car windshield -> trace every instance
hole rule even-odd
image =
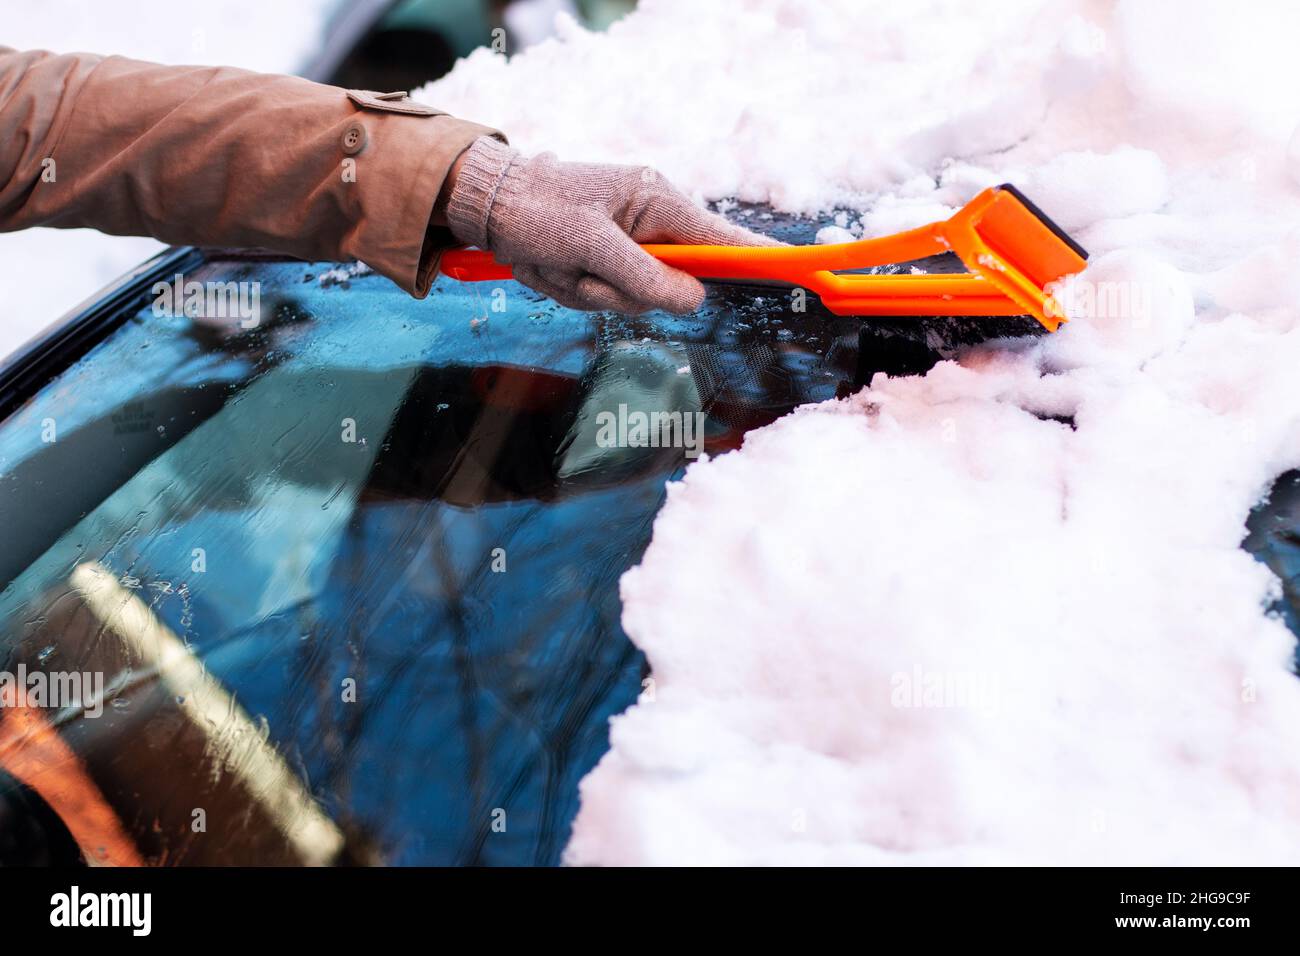
[[[669,482],[699,454],[721,454],[792,407],[856,390],[876,370],[866,353],[904,369],[932,354],[917,338],[862,350],[863,323],[793,306],[786,290],[720,290],[693,316],[584,314],[559,307],[513,283],[461,285],[444,280],[421,302],[361,269],[252,258],[210,257],[183,281],[257,290],[259,323],[158,309],[156,294],[138,296],[121,325],[0,424],[0,523],[5,529],[0,659],[6,670],[86,676],[87,690],[49,712],[78,769],[147,862],[557,863],[578,805],[578,782],[608,748],[607,720],[652,690],[643,660],[621,629],[618,577],[639,560]],[[0,743],[0,831],[9,808],[42,804]]]

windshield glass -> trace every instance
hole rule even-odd
[[[145,295],[124,324],[0,425],[0,523],[7,531],[0,602],[0,665],[8,673],[84,676],[84,683],[42,706],[66,759],[55,781],[35,779],[11,718],[0,719],[0,831],[10,808],[74,787],[103,811],[68,827],[94,835],[117,826],[123,850],[99,849],[161,863],[338,862],[522,864],[558,862],[578,803],[577,783],[607,749],[607,721],[646,690],[643,660],[619,627],[618,576],[640,559],[668,482],[701,453],[719,454],[794,406],[853,391],[877,368],[860,354],[861,321],[793,309],[784,290],[721,290],[693,317],[590,315],[561,308],[513,283],[462,285],[442,280],[427,301],[411,300],[383,278],[317,264],[229,258],[205,263],[184,281],[257,284],[260,321],[167,314]],[[934,360],[916,338],[869,351],[902,366]]]

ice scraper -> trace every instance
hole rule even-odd
[[[1013,186],[1005,183],[985,190],[946,220],[891,235],[838,244],[768,247],[648,244],[642,248],[664,262],[704,280],[780,282],[814,291],[829,311],[844,316],[986,316],[1031,315],[1052,332],[1066,319],[1049,286],[1085,268],[1088,253]],[[440,271],[457,280],[474,281],[511,278],[510,266],[498,263],[490,253],[474,249],[455,249],[443,254]],[[935,273],[853,274],[857,270],[910,262],[947,252],[955,253],[970,271],[965,273]]]

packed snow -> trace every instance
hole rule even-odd
[[[1091,267],[1062,290],[1074,320],[1055,336],[972,347],[919,378],[878,378],[855,397],[802,409],[747,438],[741,451],[696,463],[671,489],[643,562],[623,577],[624,627],[652,664],[652,688],[611,726],[612,749],[587,779],[566,860],[572,864],[863,863],[1294,863],[1300,861],[1300,683],[1290,671],[1295,639],[1266,609],[1277,582],[1240,548],[1246,515],[1281,471],[1300,465],[1300,131],[1300,65],[1292,55],[1300,14],[1290,3],[1160,2],[841,2],[650,0],[602,36],[563,22],[559,36],[510,59],[480,50],[420,97],[503,129],[519,147],[570,157],[655,164],[701,199],[739,198],[824,217],[823,240],[885,233],[945,216],[988,184],[1012,180],[1092,251]]]

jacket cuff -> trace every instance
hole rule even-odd
[[[453,234],[461,241],[484,249],[488,248],[488,225],[490,213],[497,190],[514,162],[520,155],[517,151],[490,137],[481,137],[467,151],[447,208],[447,219]]]
[[[443,115],[429,117],[367,116],[367,125],[372,127],[372,140],[398,139],[401,147],[377,141],[372,168],[365,168],[369,146],[358,158],[358,182],[367,179],[360,196],[372,200],[359,216],[356,232],[348,243],[348,255],[361,260],[417,298],[426,297],[435,278],[442,250],[452,243],[447,230],[430,227],[434,208],[452,164],[473,142],[484,139],[497,144],[502,134],[485,126]]]

